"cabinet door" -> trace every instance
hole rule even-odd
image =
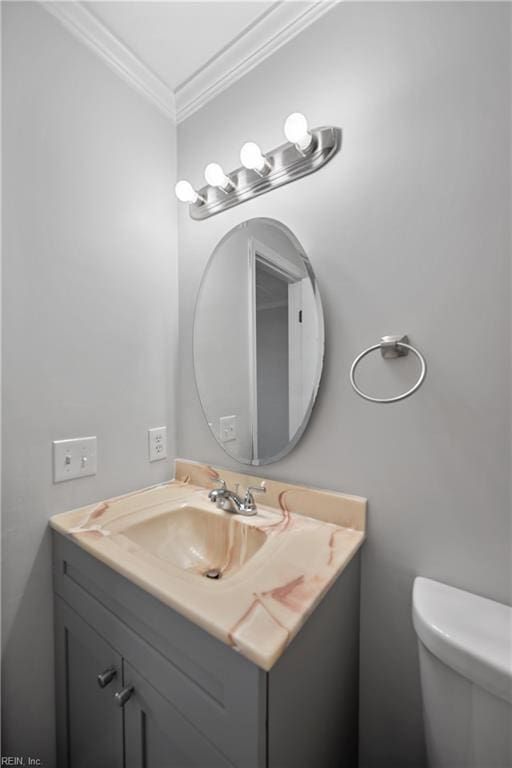
[[[123,712],[113,696],[121,683],[122,661],[119,655],[84,621],[63,601],[56,597],[55,604],[57,727],[59,768],[123,768]],[[103,687],[99,685],[98,676],[103,674],[102,681]]]
[[[125,705],[125,746],[126,768],[233,768],[232,764],[169,703],[166,698],[143,679],[131,665],[124,661],[124,683],[127,688],[133,686],[133,693]]]

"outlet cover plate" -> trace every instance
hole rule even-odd
[[[220,440],[224,443],[238,439],[237,438],[237,419],[236,415],[232,415],[228,416],[220,417],[219,422],[219,426]]]
[[[152,428],[148,430],[148,438],[149,460],[151,462],[162,460],[167,458],[167,426],[156,428]]]
[[[57,483],[81,477],[91,476],[97,474],[97,438],[94,436],[87,437],[53,441],[53,482]]]

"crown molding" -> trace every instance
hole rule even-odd
[[[90,48],[129,84],[148,99],[169,119],[176,123],[176,105],[175,94],[144,64],[99,21],[92,13],[79,2],[70,2],[54,0],[43,0],[40,4],[47,11],[56,18],[82,42]]]
[[[216,96],[251,70],[310,25],[338,4],[341,0],[319,0],[309,3],[306,9],[303,4],[282,0],[277,3],[253,25],[244,31],[209,62],[175,91],[176,99],[176,114],[178,124],[189,117]]]
[[[40,0],[40,5],[63,24],[66,28],[100,57],[129,84],[145,97],[174,123],[183,121],[263,61],[338,4],[342,0],[317,0],[309,3],[280,0],[273,5],[270,10],[240,34],[174,92],[156,75],[93,14],[77,0]]]

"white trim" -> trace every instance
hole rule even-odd
[[[147,98],[168,118],[175,122],[176,118],[176,101],[174,92],[166,85],[121,42],[84,6],[79,2],[63,2],[41,0],[41,6],[56,18],[80,40],[90,48],[101,58],[118,74],[133,87]]]
[[[251,433],[252,461],[258,463],[258,409],[257,386],[257,355],[256,332],[256,255],[253,245],[253,237],[248,240],[248,340],[249,384],[250,418]]]
[[[299,281],[288,285],[288,360],[289,382],[289,439],[292,440],[303,420],[304,415],[303,400],[303,350],[302,327],[298,322],[298,314],[302,307],[303,282]]]
[[[289,283],[299,281],[304,278],[304,269],[298,266],[288,259],[264,243],[251,236],[252,250],[256,255],[261,264],[274,274],[278,274]]]
[[[282,0],[218,54],[203,68],[176,89],[176,101],[177,123],[182,122],[216,96],[251,70],[310,25],[334,7],[341,0],[317,0],[304,9],[304,4]]]

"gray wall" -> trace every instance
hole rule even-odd
[[[175,176],[175,131],[167,120],[40,7],[31,3],[3,3],[3,59],[4,311],[3,552],[4,754],[27,754],[44,759],[47,768],[54,767],[52,618],[48,518],[58,512],[167,479],[168,462],[147,463],[147,427],[169,424],[169,457],[174,457],[174,361],[177,335],[176,228],[172,189]],[[97,434],[99,465],[96,477],[52,485],[52,439]]]
[[[294,452],[274,466],[261,468],[261,474],[361,494],[369,498],[368,540],[364,550],[362,601],[361,747],[363,767],[386,768],[424,765],[416,642],[409,615],[413,576],[420,573],[500,600],[507,600],[510,584],[510,377],[509,267],[510,245],[510,5],[505,3],[343,3],[178,127],[179,174],[200,185],[204,165],[214,157],[228,170],[237,166],[241,143],[253,139],[266,149],[282,143],[281,123],[288,112],[303,110],[314,126],[331,123],[344,127],[343,152],[320,172],[204,222],[193,222],[182,205],[180,215],[180,414],[178,447],[180,455],[236,467],[211,436],[195,393],[191,350],[193,305],[202,272],[214,245],[228,229],[249,216],[278,217],[294,231],[311,258],[323,295],[327,335],[326,363],[320,394],[309,429]],[[347,372],[355,355],[383,334],[406,331],[428,358],[427,384],[412,398],[396,406],[371,405],[351,392]],[[394,368],[396,387],[406,386],[414,373],[407,366]]]

